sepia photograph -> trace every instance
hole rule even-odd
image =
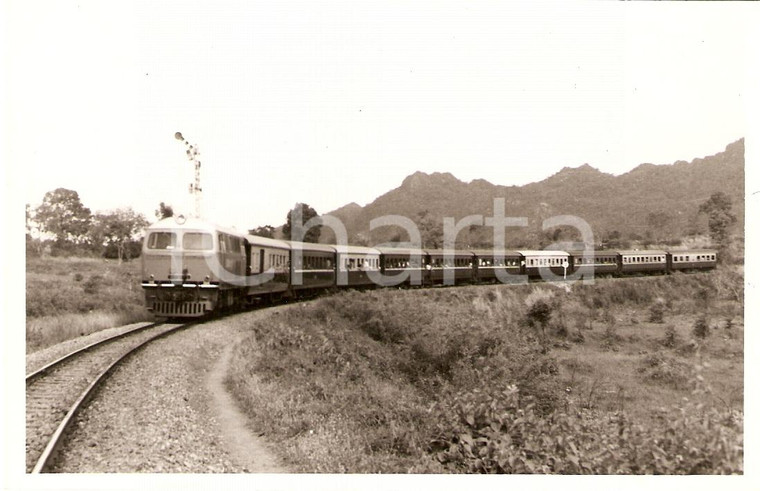
[[[756,413],[757,338],[746,325],[757,319],[756,262],[758,212],[760,8],[755,2],[429,2],[349,2],[9,0],[3,3],[3,257],[3,489],[331,489],[506,488],[757,488]]]

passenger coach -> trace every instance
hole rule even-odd
[[[567,252],[561,251],[537,251],[521,250],[517,252],[522,255],[523,259],[524,273],[532,278],[537,278],[541,276],[541,270],[547,270],[556,276],[562,278],[567,274],[571,273],[569,260],[570,256]]]
[[[380,251],[377,249],[366,247],[342,245],[333,246],[335,251],[338,267],[338,273],[337,280],[339,285],[357,286],[358,287],[375,285],[373,278],[377,278],[381,270]]]
[[[290,289],[290,276],[291,246],[290,242],[255,236],[247,235],[245,244],[248,260],[248,275],[254,277],[248,283],[247,292],[248,296],[262,297],[268,300],[276,300],[283,296]]]
[[[291,246],[290,269],[290,287],[293,294],[308,294],[335,286],[336,280],[335,247],[327,245],[310,243],[288,241]]]
[[[618,273],[619,267],[619,254],[615,251],[569,251],[570,260],[570,264],[573,274],[577,272],[586,277],[593,273],[595,275],[612,275]]]
[[[413,285],[417,286],[427,282],[427,267],[429,263],[427,253],[422,249],[379,247],[376,249],[380,252],[381,270],[382,275],[380,286]]]
[[[492,282],[505,281],[509,274],[516,277],[522,274],[522,267],[523,257],[518,251],[502,250],[500,251],[491,249],[489,250],[474,250],[477,280],[481,282]]]
[[[620,264],[619,265],[619,271],[622,273],[645,272],[662,272],[667,271],[667,254],[665,251],[651,250],[630,250],[626,251],[618,251]]]
[[[669,269],[673,271],[700,270],[715,268],[717,263],[717,252],[714,250],[693,250],[691,251],[673,251],[668,254],[670,260]]]

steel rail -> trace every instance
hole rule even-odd
[[[184,328],[196,324],[196,322],[184,323],[160,332],[129,349],[115,360],[96,377],[83,392],[69,410],[66,415],[56,429],[38,460],[31,473],[36,474],[45,472],[52,461],[74,416],[83,408],[85,403],[95,390],[119,364],[148,344],[160,338]]]
[[[155,322],[139,326],[130,330],[105,338],[73,351],[57,359],[34,371],[26,376],[26,383],[28,384],[38,378],[43,374],[60,365],[64,362],[73,358],[93,348],[115,341],[122,339],[127,336],[162,324],[162,322]]]

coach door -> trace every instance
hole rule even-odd
[[[260,249],[259,252],[259,273],[263,273],[264,271],[265,249]]]

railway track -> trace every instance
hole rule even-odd
[[[155,323],[141,326],[89,345],[64,356],[27,375],[26,380],[26,472],[31,473],[43,473],[54,460],[56,451],[75,415],[87,402],[98,386],[118,364],[143,347],[154,340],[188,326],[193,323]]]

